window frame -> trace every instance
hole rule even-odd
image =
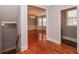
[[[44,22],[43,19],[44,18],[46,18],[46,16],[40,16],[42,17],[38,17],[38,19],[41,18],[41,26],[44,26],[44,23],[42,22]],[[39,23],[39,20],[37,20],[38,27],[39,25],[40,27]],[[47,19],[46,21],[46,26],[47,24]]]
[[[77,26],[77,24],[74,24],[74,21],[73,24],[69,25],[68,23],[68,19],[67,14],[68,11],[77,10],[77,8],[75,7],[71,8],[65,10],[66,12],[66,26]],[[70,20],[72,18],[73,19],[78,17],[70,17]],[[76,18],[76,20],[77,20],[77,19]],[[73,20],[72,19],[72,21],[73,21]]]

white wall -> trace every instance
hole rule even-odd
[[[48,37],[48,40],[52,40],[51,41],[56,43],[59,44],[61,42],[60,39],[61,38],[60,33],[61,35],[60,30],[60,17],[59,10],[58,6],[49,6],[48,9],[48,35],[47,33]]]
[[[7,5],[1,5],[0,8],[0,20],[3,21],[15,21],[16,22],[18,18],[18,6],[14,5],[16,6],[10,5],[5,6]]]
[[[79,30],[79,4],[77,7],[77,18],[78,16],[77,21],[77,51],[79,54],[79,32],[78,34]]]
[[[1,25],[0,26],[0,55],[2,52],[2,43],[1,40],[2,42],[1,31]],[[1,21],[0,23],[1,24]]]
[[[21,7],[20,5],[20,15],[18,16],[20,16],[18,20],[19,23],[18,24],[19,30],[19,34],[21,34],[21,42],[20,40],[19,44],[21,51],[23,51],[27,49],[28,47],[28,38],[27,27],[28,29],[27,24],[27,14],[26,10],[27,12],[27,7],[22,5]]]

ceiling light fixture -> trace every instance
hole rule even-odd
[[[35,19],[37,17],[33,16],[30,16],[31,19]]]

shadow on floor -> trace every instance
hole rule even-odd
[[[4,52],[2,53],[5,54],[16,54],[16,49],[12,49],[12,50]]]
[[[72,47],[77,48],[77,43],[75,42],[69,41],[71,40],[62,39],[61,43],[64,44],[65,44]]]

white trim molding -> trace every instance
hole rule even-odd
[[[9,48],[2,51],[5,52],[6,52],[10,50],[16,49],[16,47],[11,47],[13,48]]]
[[[63,39],[65,39],[75,42],[77,42],[77,39],[70,37],[66,36],[62,36]]]
[[[14,23],[12,24],[17,24],[17,22],[15,21],[1,21],[1,24],[7,24],[8,23],[9,24]]]
[[[22,52],[28,49],[28,47],[24,46],[22,46],[20,51]]]
[[[61,44],[62,43],[58,41],[58,40],[47,37],[49,38],[46,39],[57,44]]]

